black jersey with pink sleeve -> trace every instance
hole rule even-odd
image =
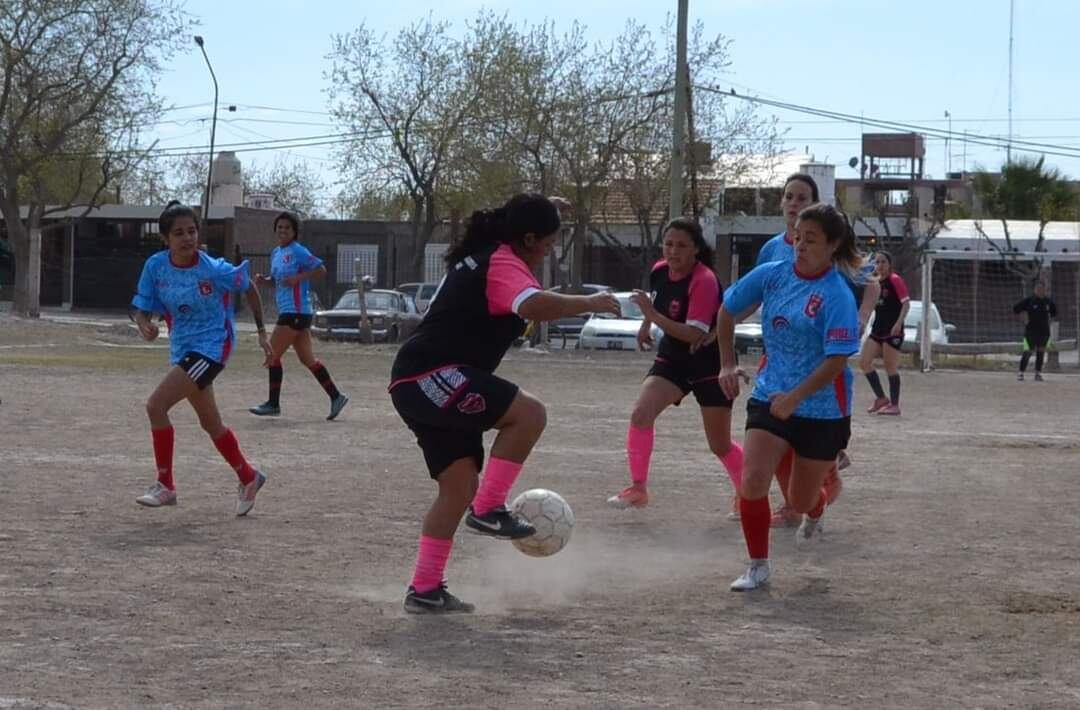
[[[391,389],[397,382],[414,379],[446,366],[469,366],[493,373],[515,340],[523,334],[527,322],[517,314],[521,304],[542,288],[528,267],[505,243],[470,256],[453,265],[438,288],[419,327],[400,349],[393,364]]]
[[[880,281],[881,291],[877,306],[875,308],[875,316],[871,331],[871,335],[882,337],[889,335],[900,315],[904,303],[908,302],[909,297],[905,282],[897,273],[890,273],[889,277]]]
[[[650,278],[654,306],[659,313],[674,321],[692,326],[706,333],[712,328],[722,301],[722,291],[718,278],[714,272],[699,261],[690,273],[677,279],[672,278],[667,262],[661,259],[653,268]],[[717,375],[720,369],[719,354],[717,347],[704,347],[691,355],[689,343],[665,334],[660,341],[657,351],[657,361],[668,363],[685,371],[691,381]]]

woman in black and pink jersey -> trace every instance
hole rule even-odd
[[[654,439],[654,423],[661,413],[692,392],[700,407],[708,446],[721,461],[737,493],[742,471],[742,448],[730,439],[731,403],[719,386],[720,359],[716,347],[702,347],[691,353],[691,347],[710,331],[721,305],[722,289],[713,268],[713,252],[705,240],[700,225],[691,219],[677,218],[665,226],[663,242],[663,259],[654,266],[649,280],[654,297],[637,290],[631,300],[642,309],[645,319],[639,331],[638,340],[642,348],[651,346],[650,324],[655,323],[665,333],[659,343],[655,361],[641,385],[630,419],[626,447],[631,485],[607,500],[610,505],[623,509],[644,507],[649,501],[647,482]]]
[[[390,392],[395,409],[416,437],[431,476],[438,484],[438,494],[424,520],[414,574],[403,605],[409,613],[471,612],[475,608],[447,591],[443,576],[457,527],[467,510],[466,525],[477,533],[501,539],[517,539],[535,534],[533,526],[509,512],[504,503],[525,461],[546,425],[546,410],[539,400],[493,374],[510,346],[524,332],[527,321],[546,321],[589,312],[620,314],[618,300],[608,292],[582,297],[543,291],[533,274],[553,247],[560,228],[560,213],[554,201],[538,194],[518,194],[498,209],[477,211],[470,216],[464,238],[447,253],[448,273],[437,290],[422,323],[399,351],[393,365]],[[498,432],[481,482],[477,479],[484,462],[483,432],[495,428]]]
[[[867,411],[872,414],[899,416],[900,381],[899,362],[904,336],[904,324],[910,305],[907,287],[901,276],[892,270],[892,257],[887,251],[878,251],[875,256],[875,273],[880,285],[880,294],[869,336],[864,343],[860,355],[860,366],[875,395],[875,401]],[[882,359],[888,376],[890,393],[887,399],[874,366],[874,361],[878,356]]]

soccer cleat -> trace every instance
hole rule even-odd
[[[874,402],[866,411],[870,414],[875,414],[890,404],[890,401],[886,398],[877,398]]]
[[[646,489],[642,487],[629,486],[618,494],[607,499],[607,504],[617,509],[642,508],[647,506],[649,501],[649,495]]]
[[[327,420],[330,421],[334,420],[341,412],[350,400],[345,394],[340,394],[331,400],[330,411]]]
[[[891,403],[876,412],[877,415],[882,416],[900,416],[901,412],[899,406]]]
[[[262,472],[256,470],[256,475],[254,479],[247,484],[238,484],[238,494],[236,506],[236,516],[246,516],[254,507],[256,495],[266,482],[267,478]]]
[[[851,460],[845,451],[841,450],[838,454],[837,459],[837,466],[838,470],[843,470],[851,466]]]
[[[249,408],[249,412],[257,416],[280,416],[280,407],[273,405],[269,402],[266,402],[257,406]]]
[[[832,505],[838,498],[842,490],[843,484],[836,467],[832,467],[828,473],[823,483],[823,487],[825,492],[827,505]]]
[[[756,589],[766,584],[771,574],[771,568],[768,559],[762,559],[760,560],[751,560],[750,564],[745,572],[730,585],[730,590],[738,592],[748,591]]]
[[[795,535],[796,546],[801,547],[805,546],[815,540],[820,540],[824,532],[824,513],[815,519],[805,515]]]
[[[136,498],[136,502],[142,506],[153,507],[172,506],[177,504],[177,497],[175,491],[169,489],[160,482],[156,482],[144,494]]]
[[[530,523],[512,513],[504,506],[500,506],[481,516],[476,514],[471,507],[466,516],[465,523],[468,528],[475,533],[499,539],[513,540],[533,536],[536,532],[536,528]]]
[[[727,516],[728,520],[737,521],[741,519],[739,504],[739,497],[737,494],[731,497],[731,509]]]
[[[416,591],[414,587],[409,586],[404,602],[404,608],[407,613],[418,614],[472,613],[475,609],[474,605],[463,601],[449,592],[444,583],[432,590],[423,593]]]
[[[1042,374],[1040,372],[1036,372],[1034,376],[1034,380],[1040,382],[1044,381]]]
[[[1024,381],[1025,377],[1024,373],[1023,372],[1019,372],[1017,376],[1017,380],[1020,381]]]
[[[769,523],[771,528],[789,528],[798,526],[801,521],[801,515],[788,505],[786,503],[774,512]]]

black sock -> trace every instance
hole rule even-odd
[[[331,399],[335,399],[341,395],[333,382],[329,372],[321,362],[317,362],[309,368],[312,373]]]
[[[1036,373],[1041,373],[1043,368],[1044,358],[1044,351],[1040,350],[1036,352]]]
[[[893,406],[898,405],[900,396],[900,375],[898,374],[888,376],[890,393],[890,400]]]
[[[877,399],[884,399],[885,396],[880,379],[875,369],[870,372],[864,374],[869,383]]]
[[[1032,354],[1030,350],[1027,350],[1022,353],[1019,372],[1022,373],[1026,372],[1027,367],[1030,360],[1031,354]]]
[[[280,392],[283,379],[283,367],[280,365],[274,365],[268,368],[269,376],[269,397],[268,402],[271,406],[280,407]]]

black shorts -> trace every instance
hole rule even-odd
[[[1026,329],[1023,347],[1027,351],[1039,349],[1040,350],[1045,349],[1050,339],[1050,335],[1048,332]]]
[[[185,354],[183,358],[178,362],[177,366],[185,370],[186,374],[192,379],[201,391],[212,384],[215,379],[224,369],[224,364],[218,362],[193,351]]]
[[[393,405],[405,423],[416,436],[431,477],[436,479],[446,468],[459,459],[473,457],[478,469],[482,469],[484,460],[483,432],[491,429],[506,413],[519,390],[518,386],[483,370],[464,366],[451,366],[429,373],[417,379],[393,383],[390,393]]]
[[[900,351],[904,340],[903,330],[900,335],[894,336],[889,333],[879,334],[871,332],[870,339],[881,344],[890,346],[894,349]]]
[[[770,403],[752,399],[747,404],[746,429],[763,429],[785,440],[798,456],[809,459],[827,461],[835,460],[840,451],[846,449],[850,438],[850,417],[835,419],[818,419],[794,416],[783,422],[770,413]]]
[[[718,375],[692,379],[683,369],[667,362],[655,361],[646,376],[659,377],[668,381],[680,388],[684,397],[692,391],[700,407],[719,407],[732,408],[732,401],[725,396],[719,384]],[[682,403],[680,399],[676,406]]]
[[[281,326],[286,326],[298,331],[309,329],[312,324],[313,316],[308,314],[283,313],[279,315],[276,325]]]

